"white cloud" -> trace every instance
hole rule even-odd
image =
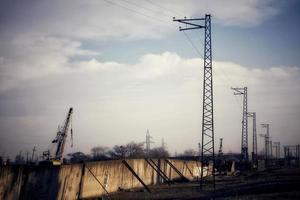
[[[10,137],[10,148],[4,144],[3,148],[9,149],[22,144],[11,145],[15,136],[28,134],[33,136],[33,143],[40,144],[39,148],[45,148],[47,140],[45,138],[51,139],[54,135],[55,128],[62,120],[68,106],[74,106],[75,145],[78,150],[88,152],[91,147],[98,144],[108,146],[125,143],[133,140],[140,141],[144,140],[144,131],[149,128],[157,144],[163,136],[173,154],[175,150],[179,152],[190,147],[197,148],[197,143],[200,139],[201,106],[203,60],[198,58],[192,59],[185,59],[174,53],[166,52],[161,54],[151,54],[145,55],[135,64],[126,64],[114,62],[104,62],[94,59],[74,63],[75,67],[60,74],[23,81],[22,92],[15,90],[3,92],[1,99],[2,112],[0,120],[0,124],[5,124],[9,120],[14,126],[1,126],[1,133],[9,132],[12,136],[2,135],[1,141],[5,143],[7,137]],[[249,111],[257,111],[258,123],[265,122],[271,123],[271,132],[273,141],[280,141],[284,144],[293,144],[300,139],[298,135],[298,121],[300,114],[299,96],[300,92],[300,69],[291,67],[279,67],[264,69],[252,69],[229,62],[215,61],[214,66],[216,141],[219,137],[223,137],[225,150],[239,151],[241,111],[241,98],[233,96],[230,86],[249,86]],[[25,114],[29,121],[38,120],[37,124],[31,123],[24,133],[24,123],[19,123]],[[45,127],[42,138],[39,132],[40,126]]]
[[[254,26],[262,23],[269,18],[277,14],[280,10],[280,4],[273,0],[259,1],[261,0],[213,0],[209,1],[205,0],[198,0],[138,1],[134,0],[122,1],[109,0],[105,1],[91,0],[86,1],[74,0],[66,0],[62,1],[43,1],[31,3],[26,2],[22,2],[14,6],[8,7],[12,10],[3,10],[5,18],[12,21],[4,23],[1,28],[13,34],[29,35],[33,37],[46,36],[60,36],[69,38],[84,39],[98,39],[102,40],[113,39],[135,39],[164,37],[173,32],[177,25],[172,20],[173,15],[180,18],[185,16],[200,17],[207,13],[211,13],[218,23],[226,25],[249,26]],[[6,26],[12,23],[18,26]],[[6,9],[4,4],[3,9]],[[182,13],[181,16],[177,13]]]
[[[279,13],[279,9],[275,1],[269,0],[264,1],[256,0],[233,0],[221,1],[223,0],[207,1],[203,0],[199,2],[199,5],[205,5],[203,6],[198,6],[203,9],[196,11],[208,12],[212,14],[212,16],[216,18],[221,24],[228,25],[243,26],[245,27],[258,25],[262,23],[269,18]]]
[[[168,143],[171,151],[179,151],[192,146],[196,147],[200,132],[201,110],[202,72],[203,59],[185,59],[175,53],[149,54],[143,56],[134,64],[119,63],[114,61],[103,62],[96,52],[83,49],[82,44],[87,41],[94,43],[98,41],[129,40],[168,37],[178,25],[171,20],[171,16],[181,17],[178,12],[194,17],[210,12],[220,25],[253,26],[260,24],[280,11],[280,7],[273,1],[246,0],[182,1],[128,1],[138,4],[138,6],[122,1],[108,0],[127,8],[123,8],[101,1],[96,0],[82,1],[66,0],[64,1],[41,1],[33,3],[21,2],[17,6],[0,7],[3,18],[0,25],[0,107],[0,132],[10,134],[0,135],[1,147],[16,151],[15,146],[22,148],[20,143],[13,140],[21,135],[33,135],[33,142],[42,144],[41,149],[45,146],[46,138],[52,138],[57,124],[64,114],[65,108],[73,104],[77,113],[74,120],[78,130],[77,139],[78,149],[86,151],[92,146],[102,142],[111,145],[127,141],[144,139],[143,131],[149,127],[157,142],[163,136]],[[262,120],[270,121],[274,126],[274,138],[289,143],[298,140],[299,98],[299,67],[271,67],[266,69],[254,68],[250,69],[234,63],[217,61],[213,63],[215,71],[216,129],[217,137],[225,136],[225,149],[239,150],[240,111],[229,87],[247,85],[249,89],[249,108],[257,111]],[[41,137],[40,133],[41,127],[45,127]],[[288,132],[284,138],[279,134]],[[150,19],[141,15],[150,15]],[[162,9],[162,5],[170,10]],[[178,141],[183,145],[178,147]],[[228,134],[231,139],[229,143]]]
[[[81,44],[85,41],[96,42],[99,40],[105,41],[110,40],[134,40],[144,38],[150,38],[165,37],[172,32],[173,34],[177,24],[171,21],[171,14],[175,14],[179,11],[191,16],[198,16],[198,13],[202,14],[210,11],[216,19],[222,24],[251,25],[262,23],[266,18],[275,14],[278,9],[278,5],[272,5],[272,1],[241,1],[231,0],[226,2],[217,0],[213,1],[165,1],[161,2],[155,1],[121,1],[107,0],[113,4],[110,4],[104,1],[92,0],[87,1],[65,0],[54,3],[51,1],[46,1],[36,2],[31,4],[25,1],[18,4],[8,3],[7,10],[4,2],[1,12],[3,16],[3,23],[0,24],[0,41],[1,45],[0,54],[0,90],[6,90],[15,86],[23,81],[32,78],[44,77],[49,75],[62,73],[78,65],[75,63],[70,64],[73,58],[94,56],[98,53],[91,51],[82,49]],[[101,67],[110,68],[115,63],[108,63],[104,66],[97,64],[96,60],[90,60],[87,62],[81,62],[93,69]],[[145,77],[156,72],[157,76],[165,70],[157,66],[150,72],[144,71],[139,75]],[[148,58],[144,57],[143,66],[148,65]],[[152,20],[141,15],[144,15],[151,16]],[[162,6],[168,8],[163,10]],[[124,7],[116,6],[115,4],[123,6]],[[165,62],[163,59],[158,62]],[[170,29],[170,25],[175,26]],[[147,56],[151,59],[151,55]]]
[[[9,89],[14,87],[22,81],[34,78],[44,77],[50,75],[63,73],[71,69],[74,66],[70,66],[70,60],[77,56],[94,56],[98,53],[91,51],[81,49],[81,44],[80,42],[64,38],[52,37],[43,37],[33,38],[22,37],[18,38],[15,38],[10,44],[8,51],[12,51],[9,56],[1,58],[0,67],[1,74],[0,77],[0,91]]]

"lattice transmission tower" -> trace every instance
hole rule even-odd
[[[149,129],[147,129],[146,136],[146,142],[145,140],[146,147],[146,153],[148,157],[150,155],[151,147],[151,143],[155,143],[151,140],[152,138],[150,134]]]
[[[268,124],[261,124],[262,128],[266,128],[266,134],[259,134],[264,137],[265,141],[265,164],[267,168],[269,166],[270,150],[270,138],[271,140],[269,128],[271,126]]]
[[[202,144],[201,153],[201,172],[200,187],[202,190],[204,183],[204,169],[206,168],[211,176],[207,177],[207,184],[211,183],[215,190],[215,164],[214,141],[214,126],[213,103],[213,87],[212,64],[212,55],[211,32],[211,14],[206,14],[204,18],[178,19],[173,18],[173,22],[174,21],[187,25],[185,28],[179,27],[179,31],[183,31],[197,29],[204,29],[205,34],[204,49],[204,68],[203,91],[203,100],[202,125],[202,129],[201,146]]]
[[[258,164],[257,151],[257,139],[256,122],[256,112],[248,112],[247,115],[248,119],[250,116],[253,120],[252,124],[253,128],[252,143],[252,151],[251,155],[252,161],[252,165],[255,169],[256,168]]]
[[[276,159],[279,159],[280,157],[280,142],[274,142],[274,144],[273,148],[275,148],[275,153]]]
[[[248,110],[248,104],[247,91],[247,87],[242,87],[244,88],[232,88],[230,89],[234,90],[234,95],[243,95],[243,108],[242,125],[242,129],[241,146],[241,162],[244,163],[248,163],[248,120],[247,116]]]

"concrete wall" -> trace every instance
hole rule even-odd
[[[10,166],[6,167],[0,167],[0,199],[10,199],[12,200],[19,199],[21,189],[22,181],[23,167],[15,166]]]
[[[25,167],[21,166],[9,167],[1,167],[0,180],[0,199],[71,199],[97,197],[104,195],[106,189],[109,193],[124,189],[144,187],[120,160],[113,160],[111,161],[103,161],[86,163],[85,165],[81,164],[65,165],[58,167],[51,166],[47,167]],[[158,184],[161,178],[158,176],[156,171],[143,159],[127,159],[126,161],[146,185]],[[172,160],[169,160],[187,179],[192,180],[196,179],[199,174],[199,162],[193,161]],[[180,179],[182,177],[163,159],[152,159],[168,177],[172,180]],[[104,186],[105,190],[100,186],[99,182]]]

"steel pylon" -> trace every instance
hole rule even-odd
[[[214,141],[214,126],[213,103],[213,87],[212,64],[212,56],[211,33],[211,15],[206,13],[205,18],[189,19],[185,18],[183,19],[173,19],[173,20],[184,24],[189,27],[183,28],[179,27],[179,30],[182,31],[194,29],[205,29],[204,54],[204,68],[203,91],[202,129],[201,140],[201,146],[202,144],[201,153],[201,171],[200,188],[202,189],[204,184],[204,177],[208,172],[207,180],[205,183],[211,183],[215,190],[215,164]],[[194,22],[204,22],[204,24],[199,24]]]
[[[250,117],[252,117],[253,121],[252,125],[253,127],[252,144],[252,151],[251,155],[252,161],[252,166],[255,168],[257,168],[258,163],[257,152],[257,139],[256,122],[256,112],[248,112],[247,115],[248,119]]]
[[[242,125],[242,129],[241,146],[241,162],[246,163],[248,163],[248,122],[247,113],[248,106],[247,91],[247,87],[242,87],[244,88],[232,88],[230,89],[234,90],[234,95],[243,95],[243,108]]]

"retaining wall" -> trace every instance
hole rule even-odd
[[[121,189],[126,189],[142,187],[142,185],[129,169],[122,163],[122,160],[107,161],[91,162],[83,164],[77,164],[57,166],[38,166],[34,167],[22,166],[10,166],[0,167],[0,199],[10,200],[17,199],[82,199],[102,196],[108,192],[115,192]],[[180,175],[163,159],[153,159],[153,161],[170,180],[182,179],[181,174],[189,180],[195,180],[199,175],[199,162],[193,161],[185,161],[172,159],[168,159],[173,166],[179,171]],[[129,165],[145,184],[149,185],[161,183],[163,180],[145,159],[125,159]]]

